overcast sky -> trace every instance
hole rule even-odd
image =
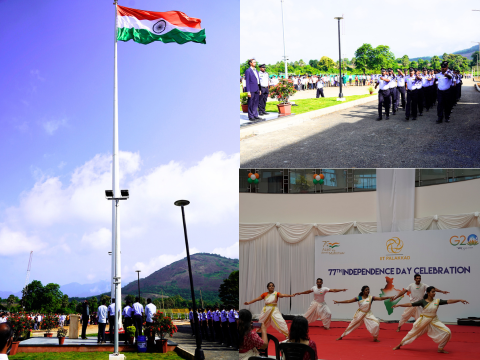
[[[480,41],[480,12],[473,12],[472,9],[480,9],[479,0],[464,0],[457,2],[446,0],[439,0],[425,4],[416,0],[407,0],[399,2],[394,0],[370,0],[366,1],[348,0],[325,1],[317,0],[284,0],[284,10],[286,53],[289,61],[317,59],[324,55],[338,61],[338,22],[333,17],[344,16],[341,42],[342,50],[342,57],[352,58],[356,49],[364,43],[369,43],[373,46],[388,45],[397,59],[407,54],[410,58],[424,56],[441,55],[445,52],[449,53],[468,48],[474,45],[472,41]],[[240,63],[251,57],[255,57],[259,63],[275,63],[282,60],[283,53],[281,0],[241,0],[240,11]]]
[[[0,291],[19,291],[24,285],[29,253],[34,250],[31,279],[63,285],[72,282],[89,283],[110,279],[111,221],[111,202],[104,199],[104,189],[111,189],[114,8],[111,0],[59,1],[30,1],[2,0],[0,6],[5,25],[0,29],[1,67],[0,90],[0,259],[1,268]],[[136,278],[135,269],[142,269],[142,277],[186,255],[180,209],[172,204],[176,200],[184,198],[192,201],[186,212],[191,251],[212,252],[238,259],[238,176],[239,156],[238,123],[230,120],[238,117],[238,87],[218,85],[237,83],[237,62],[239,50],[239,2],[168,0],[120,0],[120,5],[152,11],[180,10],[192,17],[200,18],[206,31],[206,45],[193,43],[181,45],[156,42],[148,45],[126,42],[118,42],[120,183],[121,188],[130,190],[131,198],[120,205],[123,285]]]

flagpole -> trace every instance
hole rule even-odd
[[[113,278],[115,286],[115,321],[114,344],[114,354],[119,355],[119,326],[121,322],[118,314],[121,313],[121,270],[120,247],[119,216],[119,200],[112,201],[112,224],[113,230],[112,234],[113,248],[112,252],[113,256],[115,272]],[[114,53],[114,100],[113,143],[113,158],[112,185],[114,198],[119,198],[121,195],[119,185],[118,130],[118,88],[117,65],[117,4],[118,0],[114,0],[115,10]]]

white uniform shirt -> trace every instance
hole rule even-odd
[[[384,80],[380,79],[380,76],[377,80],[377,83],[379,83],[379,89],[382,90],[388,90],[389,88],[389,82],[388,82]],[[383,76],[382,74],[381,77],[390,79],[391,78],[387,75]]]
[[[426,74],[428,75],[422,74],[422,87],[426,87],[430,86],[430,75]]]
[[[396,76],[397,82],[397,87],[405,87],[405,76],[399,75]]]
[[[413,90],[417,88],[416,87],[415,83],[416,79],[415,75],[413,76],[407,76],[405,79],[407,85],[407,89],[409,90]]]
[[[152,303],[148,304],[147,304],[145,308],[146,320],[148,322],[152,322],[152,318],[153,316],[156,312],[156,306]]]
[[[323,82],[320,78],[316,84],[316,88],[319,89],[320,89],[324,87]]]
[[[310,290],[313,290],[314,296],[314,300],[319,303],[323,303],[324,302],[324,298],[326,293],[329,292],[330,289],[326,287],[321,287],[319,290],[316,285]]]
[[[106,306],[105,305],[101,305],[100,307],[99,305],[97,312],[98,318],[98,322],[101,323],[106,323],[106,321],[108,310]]]
[[[418,301],[423,299],[425,293],[427,288],[428,288],[428,285],[421,283],[417,287],[416,283],[412,283],[405,289],[410,292],[410,302],[413,302]]]
[[[389,76],[391,80],[388,84],[389,84],[389,88],[395,88],[397,87],[397,83],[396,76],[394,75],[387,75]]]
[[[115,314],[115,303],[113,303],[109,305],[108,308],[108,312],[109,316],[114,316]]]
[[[436,79],[438,79],[438,89],[441,90],[445,90],[449,89],[452,83],[452,80],[447,78],[444,74],[440,72],[441,73],[436,74]]]
[[[142,314],[144,311],[143,305],[138,302],[137,302],[133,304],[133,315],[142,315]]]
[[[263,87],[268,87],[268,85],[269,77],[267,72],[263,72],[261,71],[259,72],[260,80],[260,86]]]

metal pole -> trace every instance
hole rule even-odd
[[[284,22],[283,7],[283,0],[281,0],[282,18],[282,28],[283,38],[284,56],[285,74],[285,78],[288,79],[288,70],[286,53],[285,44],[284,26]]]
[[[201,348],[202,342],[202,338],[200,332],[199,323],[197,314],[195,297],[194,292],[193,278],[192,274],[190,258],[188,241],[186,225],[185,218],[184,210],[184,206],[181,206],[184,231],[185,240],[187,257],[188,266],[190,283],[191,291],[192,303],[192,307],[194,316],[195,332],[196,341],[195,360],[203,360],[205,359],[203,351]]]
[[[114,279],[115,289],[115,322],[114,345],[114,355],[119,353],[118,349],[119,335],[119,318],[118,316],[120,312],[121,304],[121,299],[120,292],[121,286],[118,286],[121,284],[119,260],[120,260],[120,245],[118,241],[118,232],[115,240],[116,256],[115,271],[116,275]],[[116,211],[118,216],[119,199],[114,201]],[[118,220],[118,217],[115,218]]]
[[[338,19],[338,28],[339,46],[339,62],[340,76],[339,80],[340,84],[340,89],[339,98],[341,99],[343,98],[342,87],[342,65],[341,52],[341,48],[340,29],[340,19]]]
[[[138,276],[137,285],[138,283],[138,289],[139,301],[140,303],[140,297],[141,297],[140,293],[140,289],[139,276],[139,272],[137,272]]]

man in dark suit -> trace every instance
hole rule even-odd
[[[87,339],[86,335],[86,331],[88,323],[89,317],[89,311],[88,300],[85,300],[83,304],[82,305],[82,333],[81,338],[83,339]]]
[[[249,59],[249,68],[247,68],[245,72],[246,88],[248,95],[248,118],[252,121],[261,119],[258,114],[259,96],[261,95],[260,86],[260,78],[255,66],[256,66],[256,59]]]

